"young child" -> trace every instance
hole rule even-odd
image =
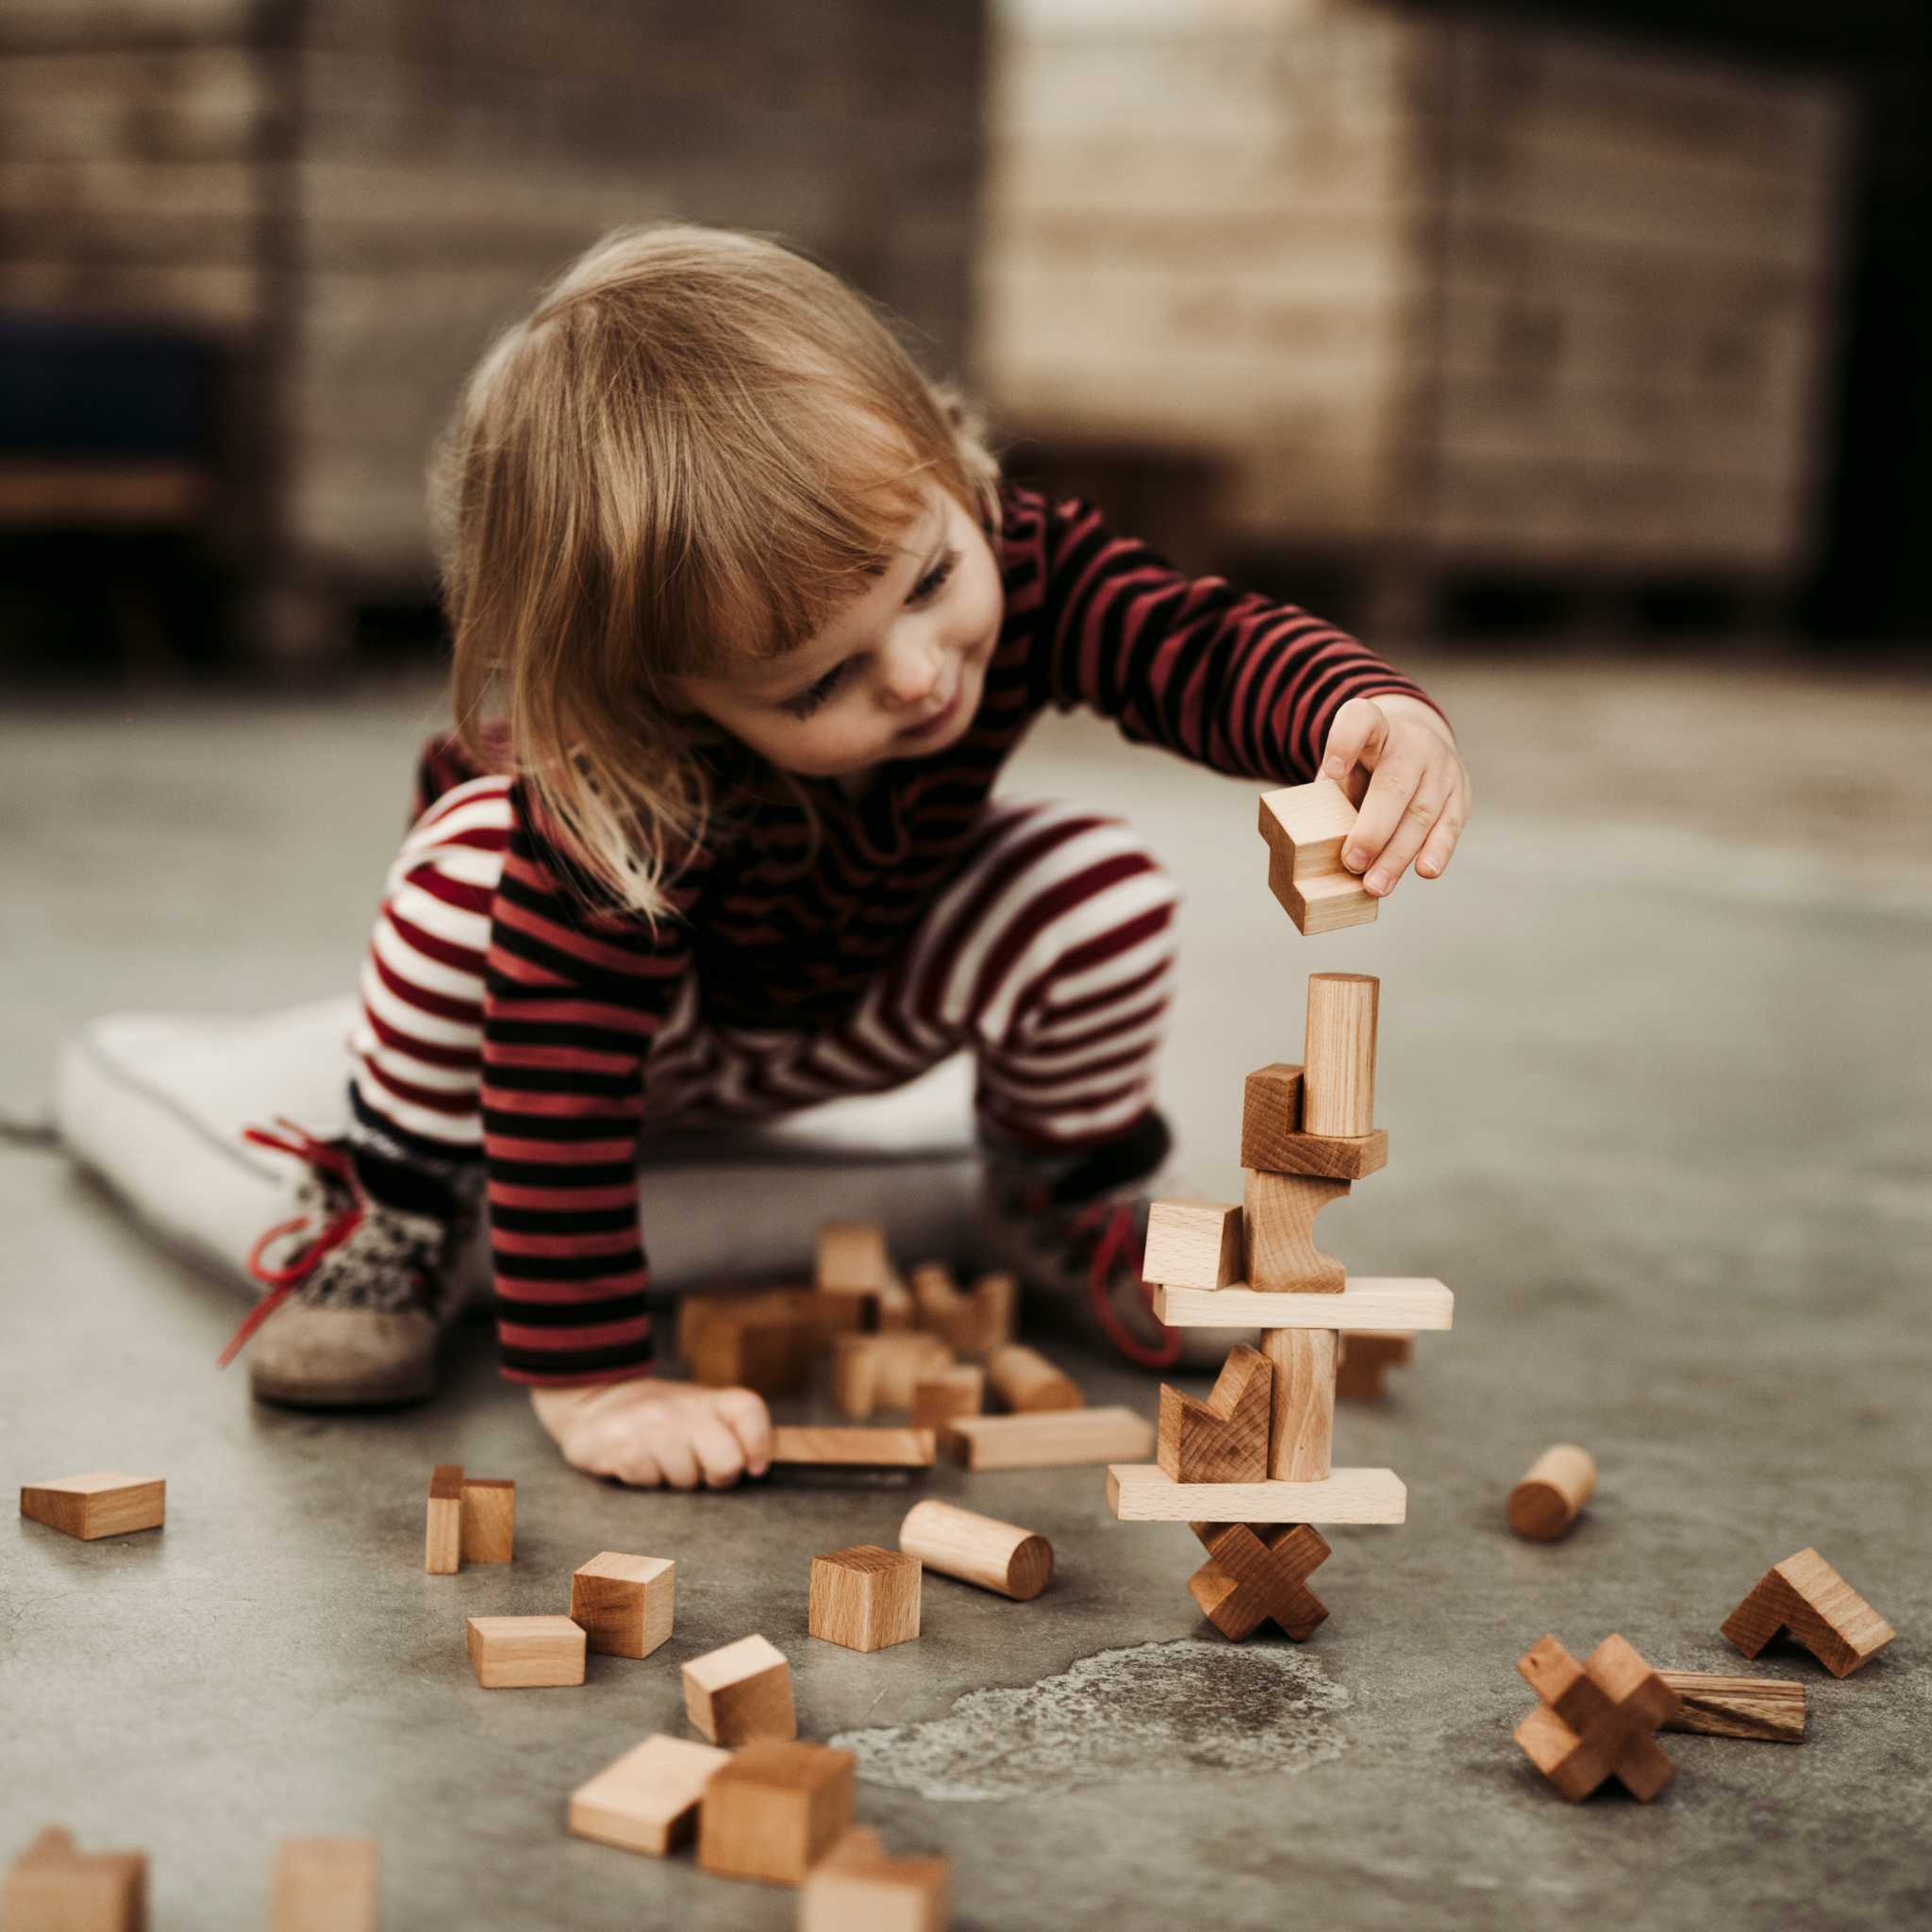
[[[767,1466],[770,1424],[758,1396],[655,1380],[633,1155],[640,1135],[762,1117],[907,1081],[963,1046],[975,1054],[990,1258],[1018,1266],[1029,1287],[1076,1294],[1129,1357],[1158,1367],[1174,1357],[1138,1280],[1146,1186],[1169,1148],[1151,1086],[1174,964],[1174,890],[1131,827],[1074,805],[989,797],[1001,766],[1042,708],[1091,707],[1134,741],[1273,786],[1334,775],[1362,807],[1344,861],[1385,895],[1407,869],[1441,875],[1471,806],[1452,731],[1413,683],[1306,611],[1176,572],[1089,508],[1005,483],[967,410],[923,376],[879,315],[826,271],[762,238],[664,225],[609,236],[574,266],[475,371],[437,465],[458,735],[431,744],[366,963],[346,1141],[257,1135],[309,1162],[307,1219],[265,1235],[255,1264],[270,1292],[243,1324],[258,1394],[313,1406],[416,1399],[432,1388],[455,1247],[485,1178],[502,1360],[572,1464],[635,1484],[725,1485]]]

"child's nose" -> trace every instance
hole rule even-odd
[[[885,664],[885,681],[889,695],[896,704],[908,706],[920,704],[932,694],[939,681],[941,653],[936,643],[930,641],[909,641],[891,646]]]

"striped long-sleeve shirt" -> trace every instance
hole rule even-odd
[[[558,1386],[643,1373],[652,1357],[634,1160],[649,1049],[685,976],[695,974],[708,1023],[803,1030],[841,1017],[894,960],[953,872],[1003,764],[1042,708],[1086,707],[1114,720],[1127,739],[1274,785],[1310,777],[1336,709],[1354,695],[1422,692],[1359,643],[1297,608],[1175,571],[1142,544],[1111,532],[1092,507],[1002,486],[1004,622],[971,728],[939,753],[887,763],[857,800],[828,780],[800,780],[822,831],[815,846],[807,804],[735,742],[718,767],[741,828],[702,852],[675,881],[675,916],[656,926],[611,908],[588,908],[516,786],[508,854],[491,917],[483,1046],[483,1134],[503,1364],[512,1379]],[[425,774],[432,786],[453,785],[473,773],[452,750]]]

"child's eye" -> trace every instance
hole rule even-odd
[[[852,659],[846,658],[835,665],[811,686],[787,702],[785,708],[789,713],[802,720],[809,718],[832,694],[842,681]]]
[[[908,601],[911,604],[923,603],[935,594],[945,583],[959,560],[959,553],[956,550],[948,550],[933,569],[914,586]]]

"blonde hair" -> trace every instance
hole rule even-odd
[[[498,765],[508,756],[596,886],[653,922],[670,909],[666,887],[703,841],[718,807],[701,748],[724,734],[668,705],[670,677],[716,675],[741,654],[766,660],[794,650],[890,564],[929,477],[998,534],[998,467],[980,424],[957,391],[925,378],[884,315],[827,270],[769,237],[667,223],[614,231],[548,287],[533,312],[492,342],[469,379],[431,471],[443,599],[454,634],[453,702],[458,732],[477,756]]]

